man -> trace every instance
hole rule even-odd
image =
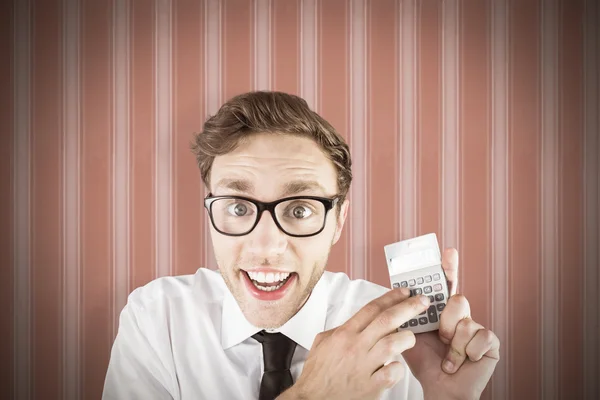
[[[443,264],[452,293],[440,320],[440,331],[415,335],[408,331],[396,331],[400,325],[427,309],[430,300],[425,296],[411,296],[402,289],[390,290],[363,280],[349,280],[345,274],[324,271],[330,250],[340,237],[350,204],[346,197],[352,179],[349,148],[331,125],[310,109],[303,99],[279,92],[253,92],[234,97],[206,122],[202,132],[195,137],[194,150],[204,182],[210,192],[204,204],[211,221],[211,236],[219,272],[201,268],[193,275],[160,278],[132,292],[120,317],[120,328],[113,347],[104,388],[103,399],[417,399],[477,399],[489,381],[499,357],[499,341],[494,334],[471,319],[468,301],[456,292],[458,257],[454,248],[444,252]]]

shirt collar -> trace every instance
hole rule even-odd
[[[328,291],[327,272],[325,272],[315,286],[309,298],[302,308],[289,320],[282,326],[274,331],[282,333],[307,350],[310,350],[317,334],[324,331],[328,306]],[[230,291],[226,288],[223,302],[221,324],[221,343],[224,350],[237,345],[261,330],[261,328],[255,327],[246,319],[237,302]]]

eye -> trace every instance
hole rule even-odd
[[[312,213],[312,212],[308,207],[302,206],[296,206],[292,208],[291,213],[294,218],[299,219],[303,219],[309,217]]]
[[[238,217],[244,216],[249,212],[248,208],[245,204],[241,203],[232,203],[227,209],[227,210],[231,215],[240,216]]]

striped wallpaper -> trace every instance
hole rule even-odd
[[[205,119],[232,95],[255,89],[276,89],[301,95],[339,130],[351,145],[354,167],[349,220],[342,240],[333,248],[328,268],[389,286],[382,246],[403,238],[436,231],[443,246],[457,246],[461,259],[460,289],[470,300],[474,318],[495,331],[501,340],[502,357],[484,399],[600,399],[600,277],[598,266],[600,259],[600,126],[600,8],[594,0],[503,1],[411,0],[21,0],[0,2],[0,214],[0,282],[1,288],[0,397],[19,399],[99,399],[120,312],[131,290],[159,276],[192,273],[199,267],[215,268],[202,201],[205,191],[188,144]]]

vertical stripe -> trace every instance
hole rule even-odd
[[[272,63],[271,56],[271,5],[272,0],[254,0],[254,72],[254,90],[270,90],[272,85],[271,78],[271,67]]]
[[[112,161],[114,126],[112,119],[113,103],[113,74],[112,28],[113,2],[86,1],[81,6],[80,38],[81,126],[80,182],[81,192],[81,286],[81,348],[82,366],[79,372],[82,378],[80,399],[95,398],[102,389],[112,343],[112,303],[113,294],[112,263],[113,259],[112,218],[113,208],[112,189],[113,165]],[[152,130],[147,130],[145,134],[146,142],[152,135]],[[151,244],[147,244],[144,252],[150,253]],[[145,265],[149,271],[153,266]]]
[[[400,129],[400,148],[398,152],[401,161],[399,165],[400,169],[399,199],[401,200],[400,231],[400,241],[416,236],[417,204],[416,178],[417,174],[416,157],[416,131],[415,127],[416,111],[416,89],[417,51],[416,47],[417,13],[417,6],[415,0],[401,1],[400,18],[400,43],[401,49],[399,53],[400,57],[401,74],[400,107],[399,113],[401,122]]]
[[[540,179],[541,174],[540,99],[540,26],[538,4],[531,2],[509,2],[510,35],[508,43],[510,48],[509,115],[509,223],[509,280],[508,284],[510,319],[507,325],[510,332],[509,353],[507,358],[511,361],[509,398],[540,398],[541,380],[540,352],[541,304],[540,282],[541,274],[540,250],[541,246],[540,217],[541,194]]]
[[[112,188],[113,213],[112,218],[112,237],[113,241],[112,280],[113,289],[111,329],[112,337],[116,336],[118,328],[119,315],[126,303],[129,290],[130,246],[130,217],[129,213],[130,205],[130,156],[129,144],[130,114],[130,91],[129,87],[130,61],[130,11],[131,5],[129,0],[114,0],[112,20],[113,80],[113,125],[114,136],[112,160],[113,165]]]
[[[351,135],[350,149],[352,154],[353,168],[353,180],[350,193],[350,200],[353,210],[351,217],[351,236],[350,240],[351,256],[350,270],[353,279],[366,279],[368,274],[367,253],[367,192],[366,182],[368,145],[366,127],[366,104],[368,100],[366,88],[366,58],[368,54],[366,50],[366,31],[365,17],[366,5],[364,0],[352,0],[350,7],[350,33],[351,37],[350,60],[351,81],[350,88],[351,107],[350,112],[352,118],[350,127]]]
[[[253,0],[225,0],[222,2],[223,12],[223,39],[222,43],[223,53],[223,65],[222,63],[224,101],[230,100],[233,96],[252,90],[255,71],[253,62],[254,44],[252,32],[254,28],[253,11]]]
[[[397,206],[399,194],[398,186],[400,169],[397,150],[399,138],[398,131],[399,120],[398,115],[399,73],[398,69],[399,35],[398,11],[399,3],[395,0],[368,1],[367,26],[367,44],[369,51],[369,61],[367,79],[367,84],[369,101],[367,105],[367,132],[369,165],[367,171],[367,205],[369,212],[367,221],[369,234],[368,241],[367,280],[386,287],[390,287],[390,280],[387,268],[371,267],[382,263],[382,250],[384,246],[398,240],[397,220],[400,213]]]
[[[80,103],[79,32],[80,11],[79,0],[63,0],[63,7],[63,108],[63,202],[62,206],[63,228],[63,274],[62,295],[63,335],[62,340],[63,354],[63,396],[68,399],[81,398],[80,377],[80,317],[81,313],[80,272],[81,261],[80,256],[80,207],[80,129]]]
[[[222,98],[222,35],[222,29],[221,25],[222,17],[222,3],[218,0],[206,0],[205,24],[206,28],[205,59],[206,116],[214,115],[221,106]],[[204,263],[204,267],[215,269],[217,267],[214,252],[210,238],[210,222],[209,217],[205,218],[204,241],[205,254]],[[206,188],[204,195],[206,196],[211,188]]]
[[[508,71],[506,67],[508,63],[508,14],[507,3],[503,0],[494,0],[490,9],[491,29],[491,60],[490,64],[491,116],[492,147],[491,206],[492,244],[491,249],[492,291],[492,323],[491,328],[501,342],[501,361],[497,366],[492,379],[492,396],[494,400],[500,400],[509,398],[510,389],[509,372],[512,361],[507,355],[509,336],[508,326],[509,320],[509,311],[507,306],[509,297],[508,260],[508,228],[507,224],[508,206],[508,130],[507,122],[508,114]]]
[[[173,149],[174,153],[173,166],[173,274],[178,275],[194,273],[198,268],[203,266],[205,250],[203,244],[205,212],[202,201],[203,186],[195,158],[190,150],[190,144],[193,140],[193,134],[201,131],[205,116],[204,94],[206,90],[204,78],[204,58],[205,36],[203,19],[204,15],[204,2],[194,1],[173,2],[173,106]]]
[[[585,224],[584,235],[584,256],[583,303],[584,326],[583,349],[584,363],[583,367],[584,375],[584,399],[600,398],[600,340],[598,332],[600,331],[600,274],[599,268],[600,262],[600,197],[599,193],[600,183],[600,165],[598,158],[600,151],[600,141],[598,134],[600,127],[599,66],[600,30],[598,26],[600,8],[597,2],[592,0],[586,0],[584,18],[584,97],[585,101],[584,112],[584,217]]]
[[[418,2],[419,9],[418,14],[419,21],[418,28],[418,55],[419,59],[417,71],[419,86],[418,93],[417,147],[418,169],[418,181],[419,189],[418,196],[419,217],[417,233],[437,232],[439,240],[443,239],[441,235],[442,183],[440,173],[442,169],[442,150],[441,146],[443,134],[442,129],[442,65],[441,61],[442,33],[441,25],[442,13],[442,2]]]
[[[352,142],[350,125],[352,120],[350,109],[352,105],[352,99],[350,93],[352,78],[350,68],[352,61],[350,55],[351,40],[350,35],[351,30],[350,23],[351,18],[350,7],[352,3],[345,0],[332,0],[317,3],[317,22],[318,68],[316,84],[317,95],[317,111],[335,127],[337,131],[346,141],[350,146]],[[351,202],[345,226],[338,242],[332,247],[327,266],[328,270],[334,272],[343,272],[352,277],[351,263],[350,258],[352,254],[349,242],[353,228],[353,212],[363,212]],[[351,147],[350,151],[358,150]],[[356,186],[356,180],[351,185]]]
[[[131,127],[130,138],[132,151],[131,156],[131,235],[133,239],[131,245],[131,266],[130,271],[131,289],[144,285],[156,277],[155,233],[156,229],[155,207],[155,159],[156,137],[154,133],[156,120],[154,116],[156,96],[155,73],[155,2],[144,0],[130,0],[132,5],[131,10],[131,104]]]
[[[557,316],[558,306],[558,244],[557,239],[558,183],[557,124],[557,94],[558,61],[557,46],[558,42],[557,5],[556,0],[545,0],[540,7],[541,13],[541,104],[541,233],[541,262],[543,267],[541,271],[541,325],[540,329],[542,378],[541,398],[552,400],[558,397],[557,360],[558,342],[558,320]]]
[[[490,176],[491,162],[491,139],[489,115],[490,108],[489,83],[490,70],[489,59],[489,26],[487,18],[490,2],[474,2],[468,7],[462,7],[460,11],[461,26],[460,31],[460,125],[459,141],[460,163],[460,205],[459,224],[460,260],[461,290],[469,299],[472,318],[485,327],[491,327],[491,271],[490,267],[491,227],[489,200],[491,192]],[[488,387],[481,395],[481,400],[488,400],[491,394]]]
[[[442,247],[452,247],[459,248],[459,236],[458,232],[459,226],[458,216],[459,212],[459,131],[459,67],[458,63],[459,59],[459,2],[455,0],[448,0],[443,3],[442,30],[442,105],[443,123],[442,130],[443,134],[442,141]]]
[[[15,206],[14,199],[15,151],[16,137],[14,133],[15,123],[15,113],[14,94],[16,87],[14,68],[16,44],[15,39],[14,19],[15,5],[11,2],[2,2],[0,6],[0,54],[3,58],[0,68],[0,220],[0,288],[0,302],[3,306],[3,312],[0,316],[0,337],[4,340],[0,341],[0,386],[3,396],[10,399],[15,397],[15,389],[14,380],[15,374],[13,354],[15,349],[14,345],[15,291],[14,281],[15,273],[14,269],[15,261]]]
[[[561,1],[557,14],[560,19],[559,29],[561,33],[558,53],[560,57],[558,102],[559,106],[559,130],[557,149],[560,158],[558,172],[559,185],[557,190],[561,197],[559,203],[558,225],[560,235],[557,239],[560,257],[557,263],[559,293],[557,297],[559,310],[557,316],[558,330],[557,378],[559,381],[559,398],[582,398],[584,376],[582,351],[584,326],[581,322],[587,317],[583,312],[583,295],[582,284],[584,275],[583,240],[584,225],[583,214],[583,181],[584,151],[583,147],[584,135],[583,123],[584,107],[583,89],[584,83],[583,42],[584,0],[575,0],[568,3]]]
[[[156,49],[156,67],[155,71],[156,77],[156,102],[155,106],[156,128],[156,163],[155,167],[156,213],[156,277],[172,275],[173,266],[172,260],[172,166],[171,91],[172,87],[171,70],[171,56],[172,34],[171,25],[172,17],[171,2],[167,0],[156,0],[156,27],[155,31]]]
[[[61,345],[62,339],[62,277],[63,244],[62,203],[63,188],[62,173],[62,84],[62,56],[61,52],[62,32],[62,1],[35,1],[32,16],[32,71],[31,164],[32,170],[31,205],[32,251],[31,255],[32,347],[32,359],[31,372],[33,380],[32,398],[56,398],[60,396],[62,379]]]
[[[316,0],[301,0],[301,25],[300,23],[301,39],[300,76],[300,94],[303,99],[307,101],[308,105],[314,110],[318,109],[317,98],[317,67],[318,63],[317,44],[317,19]]]
[[[14,356],[14,383],[16,399],[30,399],[32,390],[31,363],[31,343],[32,339],[31,318],[31,218],[30,214],[31,200],[30,186],[31,182],[31,117],[32,113],[31,98],[31,71],[32,67],[31,54],[31,15],[32,7],[29,0],[15,2],[14,44],[14,71],[15,79],[13,96],[14,100],[14,177],[14,255]]]
[[[303,33],[301,27],[302,11],[301,13],[302,1],[297,1],[289,2],[275,1],[271,3],[272,5],[272,32],[273,52],[271,57],[273,66],[272,75],[272,83],[274,89],[295,94],[300,94],[301,90],[300,82],[301,76],[300,71],[302,67],[301,59],[302,55],[302,50],[301,43]]]

